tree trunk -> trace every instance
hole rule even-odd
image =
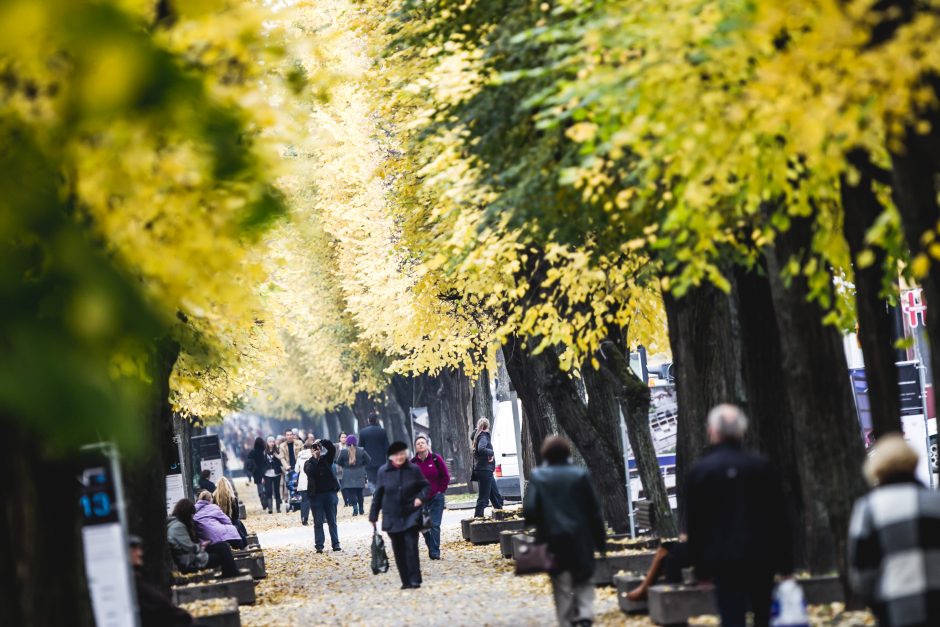
[[[472,392],[472,413],[470,421],[465,427],[468,434],[472,433],[475,428],[478,421],[484,418],[490,422],[491,426],[494,425],[494,400],[490,385],[490,380],[488,371],[484,369],[473,383]]]
[[[930,261],[930,270],[926,276],[919,279],[926,305],[935,309],[926,316],[927,335],[930,343],[930,384],[940,371],[940,287],[940,270],[937,263],[926,250],[927,244],[921,237],[933,231],[940,220],[937,177],[940,171],[940,111],[934,108],[926,118],[930,125],[930,132],[924,136],[912,127],[907,129],[903,142],[906,151],[892,155],[894,200],[901,215],[905,236],[913,258],[924,253]],[[939,92],[935,83],[933,89],[935,93]]]
[[[654,512],[655,525],[653,530],[659,537],[670,538],[678,535],[678,529],[669,500],[668,494],[659,464],[650,428],[649,414],[650,404],[650,391],[648,386],[638,378],[630,367],[626,344],[621,338],[615,337],[603,343],[599,358],[602,369],[616,393],[619,409],[617,420],[618,427],[621,413],[627,424],[627,434],[646,497]]]
[[[766,250],[772,295],[780,339],[789,408],[793,413],[797,430],[803,437],[798,450],[798,458],[814,477],[808,486],[814,496],[813,502],[820,505],[828,516],[829,530],[818,529],[819,535],[810,542],[814,549],[821,546],[825,534],[834,551],[836,563],[849,597],[847,582],[846,545],[849,518],[854,501],[864,490],[860,470],[864,454],[841,337],[836,328],[822,324],[823,313],[815,302],[809,302],[806,280],[802,275],[794,276],[788,287],[781,276],[781,270],[792,257],[802,258],[811,241],[811,218],[795,218],[789,230],[778,235],[775,245]],[[815,572],[828,571],[829,565],[821,562],[815,551],[811,551],[809,566]]]
[[[857,313],[859,328],[858,332],[864,358],[873,433],[876,438],[886,433],[901,431],[900,416],[900,393],[893,344],[893,317],[885,299],[880,296],[885,271],[886,251],[880,247],[866,245],[865,237],[884,209],[874,192],[870,161],[864,151],[857,151],[848,157],[859,172],[860,180],[853,187],[843,175],[841,182],[841,194],[844,211],[843,232],[854,260]],[[857,262],[859,256],[866,248],[874,254],[874,262],[863,269]]]
[[[0,493],[0,579],[5,587],[0,610],[0,625],[57,625],[65,623],[82,627],[92,627],[94,623],[84,568],[79,500],[82,486],[76,479],[78,472],[74,459],[52,458],[39,439],[21,426],[24,422],[12,417],[4,417],[8,450],[0,458],[0,473],[9,480]]]
[[[365,392],[357,392],[352,407],[352,412],[355,416],[357,423],[357,432],[360,431],[369,424],[369,418],[373,416],[378,418],[382,416],[375,399],[369,394]],[[382,425],[385,429],[387,426]]]
[[[788,403],[779,335],[769,281],[765,269],[758,267],[749,270],[737,265],[734,271],[734,291],[740,335],[741,367],[745,384],[746,393],[742,407],[750,419],[746,443],[767,455],[780,475],[793,533],[791,539],[796,563],[803,566],[806,562],[806,540],[809,529],[806,524],[816,521],[805,517],[805,503],[813,503],[806,486],[815,479],[807,467],[799,461],[796,425]]]
[[[406,421],[406,414],[407,408],[402,408],[398,401],[391,383],[387,387],[384,393],[382,406],[390,438],[394,441],[411,442],[411,434]]]
[[[179,345],[171,339],[165,338],[158,340],[154,355],[155,359],[153,401],[150,414],[141,424],[146,433],[144,444],[138,456],[125,460],[122,468],[127,520],[129,533],[142,537],[146,557],[143,570],[144,578],[168,594],[170,589],[171,558],[166,537],[166,483],[167,459],[173,459],[177,453],[177,444],[175,438],[173,413],[169,401],[170,384],[169,379],[180,351]],[[192,475],[184,477],[184,482],[191,484]],[[184,455],[189,455],[188,449],[183,451]]]
[[[686,477],[689,469],[707,444],[706,417],[711,408],[720,403],[741,404],[744,397],[743,386],[738,365],[740,361],[736,324],[733,318],[731,297],[712,285],[708,283],[692,288],[680,299],[666,292],[663,296],[668,322],[670,343],[675,366],[678,416],[676,491],[681,528],[685,525]]]
[[[338,430],[332,435],[338,439],[340,432],[345,432],[347,435],[353,433],[358,433],[362,427],[368,424],[367,420],[361,421],[358,416],[354,413],[353,409],[347,405],[341,405],[336,412],[336,416],[338,423]]]
[[[542,463],[539,452],[544,438],[558,431],[553,407],[546,388],[548,376],[542,364],[536,360],[531,359],[521,340],[515,336],[510,336],[502,350],[508,378],[517,394],[523,409],[523,441],[522,464],[524,477],[529,478],[532,469]]]

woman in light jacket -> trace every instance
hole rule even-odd
[[[232,524],[231,520],[217,505],[212,502],[212,494],[207,491],[202,491],[199,496],[195,506],[194,522],[198,539],[212,543],[226,542],[235,549],[242,549],[245,545],[236,527]]]
[[[302,525],[308,525],[309,515],[311,507],[311,503],[308,488],[308,479],[307,475],[304,471],[304,465],[312,456],[312,451],[315,447],[314,441],[308,438],[302,450],[298,456],[295,466],[294,471],[298,473],[297,491],[301,498],[300,513]]]
[[[189,573],[208,568],[220,567],[224,577],[234,577],[239,574],[230,545],[226,542],[211,543],[198,540],[195,527],[194,518],[196,511],[193,502],[188,499],[181,499],[175,506],[171,515],[167,522],[167,538],[172,557],[180,572]]]
[[[337,463],[343,470],[341,485],[344,496],[353,507],[353,516],[365,514],[363,492],[366,480],[366,466],[371,463],[371,458],[364,448],[357,447],[357,439],[353,434],[346,437],[346,448],[340,451]]]

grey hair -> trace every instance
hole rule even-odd
[[[715,433],[723,440],[742,440],[748,428],[748,418],[738,406],[726,403],[715,406],[709,413],[707,419],[708,428]]]

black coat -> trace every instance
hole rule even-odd
[[[527,525],[534,525],[536,540],[547,543],[550,551],[554,554],[559,572],[570,571],[575,582],[584,582],[593,575],[595,567],[594,552],[605,550],[606,535],[601,506],[587,471],[581,467],[567,463],[552,465],[543,465],[533,470],[525,495],[523,511]]]
[[[723,443],[709,448],[690,470],[687,479],[688,508],[687,519],[688,542],[692,563],[699,579],[709,579],[720,573],[788,574],[792,572],[792,539],[787,507],[779,478],[767,458],[743,450],[739,444]]]
[[[266,459],[264,449],[253,449],[247,456],[251,466],[251,474],[253,479],[256,484],[261,484],[265,472],[270,466]]]
[[[370,463],[365,467],[375,469],[383,465],[384,461],[388,458],[387,452],[390,444],[385,430],[380,425],[368,425],[359,432],[358,445],[367,451],[371,459]]]
[[[320,455],[319,459],[312,457],[305,462],[303,469],[308,478],[307,491],[309,496],[320,493],[338,492],[340,487],[332,468],[336,455],[336,446],[328,440],[321,440],[320,442],[326,452]]]
[[[475,457],[475,470],[495,471],[495,453],[492,447],[492,438],[491,433],[487,431],[481,434],[478,439],[474,453]]]
[[[394,533],[408,530],[419,525],[421,507],[414,507],[414,500],[419,497],[423,503],[427,501],[430,485],[420,469],[409,461],[399,468],[388,462],[378,469],[376,488],[373,494],[369,518],[370,522],[377,522],[380,510],[382,514],[382,531]]]

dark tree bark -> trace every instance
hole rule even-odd
[[[357,422],[357,432],[360,431],[370,423],[368,421],[371,416],[381,417],[381,413],[374,398],[366,392],[357,392],[354,402],[351,408]]]
[[[681,528],[685,520],[686,478],[688,471],[707,444],[706,419],[710,409],[721,402],[741,405],[744,398],[743,385],[738,366],[740,362],[738,331],[733,316],[731,297],[709,283],[692,288],[680,299],[666,292],[663,297],[668,321],[670,343],[675,364],[678,417],[676,494]]]
[[[791,540],[797,565],[806,563],[806,545],[807,531],[804,502],[811,502],[809,493],[803,488],[814,479],[806,466],[800,463],[797,453],[798,446],[796,426],[788,404],[779,335],[769,281],[765,270],[761,266],[750,269],[737,265],[734,270],[733,283],[740,337],[741,365],[746,392],[742,407],[750,419],[746,444],[766,454],[780,474],[793,532]]]
[[[494,423],[494,401],[490,385],[490,380],[488,371],[485,368],[478,376],[473,383],[472,392],[472,414],[468,423],[465,427],[467,434],[471,433],[480,419],[485,418],[493,425]]]
[[[849,155],[850,162],[855,165],[860,177],[858,184],[852,185],[844,175],[841,181],[841,194],[844,211],[843,232],[854,260],[867,248],[874,254],[874,262],[864,268],[855,262],[855,278],[857,313],[859,324],[859,337],[863,353],[873,431],[876,438],[886,433],[901,431],[900,416],[900,395],[893,343],[893,316],[885,299],[880,296],[885,270],[886,253],[883,248],[866,246],[865,237],[884,209],[874,192],[872,169],[867,153],[860,150]]]
[[[541,462],[539,451],[545,437],[558,431],[551,400],[545,387],[548,376],[542,363],[531,359],[521,340],[515,336],[510,336],[502,350],[508,378],[517,394],[523,410],[522,433],[523,439],[522,464],[524,477],[529,478],[532,469],[538,466]]]
[[[811,241],[811,218],[796,218],[789,230],[778,235],[775,244],[766,251],[772,295],[780,341],[789,406],[794,416],[797,432],[803,434],[797,452],[799,461],[812,473],[813,480],[807,486],[814,498],[812,502],[822,507],[828,519],[830,545],[835,553],[836,564],[850,599],[847,585],[846,542],[849,518],[854,500],[865,491],[860,471],[864,453],[841,337],[836,328],[822,324],[823,312],[815,302],[809,302],[806,280],[802,275],[793,277],[787,286],[781,275],[782,268],[792,257],[803,258]],[[810,568],[816,572],[828,570],[830,565],[817,562],[818,553],[814,550],[810,552]],[[820,528],[810,547],[817,548],[824,529]]]
[[[649,423],[650,395],[649,387],[630,369],[628,351],[622,338],[615,336],[603,343],[598,359],[609,386],[613,389],[619,410],[617,417],[618,427],[621,411],[627,426],[627,434],[646,497],[654,511],[655,533],[660,537],[668,538],[678,536],[678,527],[673,514],[664,480],[659,465]]]
[[[167,468],[166,460],[174,458],[178,451],[175,439],[173,414],[169,399],[170,386],[169,379],[180,350],[179,345],[170,339],[165,338],[158,341],[154,354],[155,371],[154,376],[153,404],[149,416],[145,417],[142,427],[145,431],[144,444],[136,457],[125,460],[122,467],[127,520],[129,532],[142,538],[146,554],[143,574],[148,581],[169,595],[170,585],[171,559],[166,537],[166,489],[165,476]],[[184,476],[184,481],[191,484],[192,476]],[[188,456],[188,449],[183,453]]]
[[[929,273],[919,280],[927,306],[935,309],[926,316],[926,327],[930,345],[930,367],[932,378],[936,378],[940,372],[940,283],[940,269],[937,262],[926,252],[927,244],[922,238],[925,234],[933,231],[940,219],[940,205],[938,201],[938,178],[940,171],[940,110],[934,109],[925,118],[930,124],[930,133],[923,135],[912,127],[908,128],[903,139],[904,151],[892,155],[893,190],[895,203],[901,215],[905,236],[913,258],[923,253],[931,260]],[[935,93],[940,93],[937,84],[940,80],[934,79],[931,85]]]
[[[365,424],[368,424],[367,419],[364,421],[360,421],[359,418],[352,409],[347,405],[343,405],[336,409],[336,416],[338,423],[338,429],[333,435],[338,438],[340,431],[344,432],[348,434],[353,433],[358,433]]]
[[[398,401],[391,384],[384,391],[382,407],[390,440],[395,441],[410,442],[411,438],[411,434],[408,428],[406,420],[406,408],[401,407]]]
[[[451,472],[459,480],[470,476],[471,460],[467,424],[472,420],[472,389],[470,379],[460,370],[447,368],[434,376],[426,376],[423,383],[424,401],[428,411],[430,433],[434,450],[445,458],[452,461]]]
[[[340,415],[339,408],[327,411],[324,415],[324,420],[326,428],[325,430],[315,434],[316,438],[321,438],[326,437],[333,438],[337,438],[339,434],[343,429],[340,423],[339,416]]]
[[[84,569],[79,500],[82,487],[77,479],[78,469],[74,459],[53,458],[39,439],[21,426],[23,422],[11,416],[3,416],[8,449],[0,458],[0,471],[8,480],[0,494],[0,579],[5,587],[0,610],[0,625],[58,625],[64,622],[81,627],[92,627],[94,623]]]

